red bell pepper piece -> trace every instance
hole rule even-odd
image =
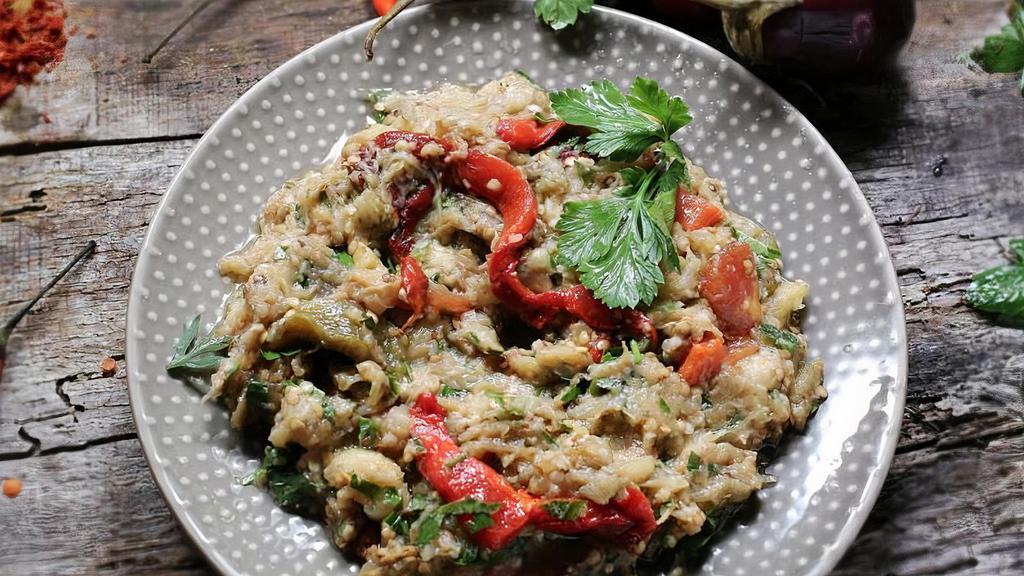
[[[560,519],[551,515],[545,505],[535,506],[530,523],[542,530],[562,534],[593,534],[607,538],[615,538],[627,548],[632,548],[649,537],[658,526],[649,501],[639,488],[632,486],[626,489],[626,495],[605,505],[587,502],[587,509],[580,517],[573,520]],[[556,501],[545,499],[544,504]]]
[[[373,5],[376,12],[379,16],[383,16],[388,13],[395,4],[396,4],[397,0],[373,0]]]
[[[703,228],[717,225],[724,219],[725,213],[720,207],[701,197],[690,193],[686,189],[681,187],[677,192],[676,221],[680,223],[686,231],[691,232]]]
[[[536,294],[519,280],[517,271],[520,254],[536,221],[537,205],[535,196],[527,181],[514,166],[496,157],[474,150],[469,150],[465,159],[456,162],[456,175],[470,192],[493,205],[501,215],[504,222],[503,230],[492,246],[492,252],[488,261],[488,273],[492,291],[500,299],[528,315],[527,320],[534,327],[543,328],[561,312],[565,312],[583,321],[596,330],[609,331],[625,324],[626,328],[646,337],[656,344],[657,334],[653,324],[643,313],[635,310],[612,310],[593,296],[592,292],[582,285]]]
[[[432,392],[425,392],[420,395],[410,409],[410,435],[419,441],[425,450],[416,458],[421,473],[446,502],[470,498],[481,502],[496,503],[501,505],[492,515],[492,525],[477,532],[473,536],[477,543],[490,550],[501,549],[515,538],[528,523],[543,530],[564,534],[592,534],[616,540],[630,548],[647,539],[657,526],[650,502],[636,486],[627,489],[625,496],[606,505],[587,502],[587,510],[576,520],[565,520],[554,517],[547,511],[545,504],[557,500],[542,500],[523,490],[517,490],[502,476],[479,459],[465,456],[448,434],[444,421],[445,412]]]
[[[374,140],[375,144],[380,148],[391,148],[400,142],[408,142],[415,145],[411,152],[415,155],[420,155],[424,146],[430,143],[436,144],[440,146],[447,152],[451,151],[453,147],[449,143],[435,138],[426,134],[397,130],[380,133]]]
[[[399,259],[402,286],[405,291],[407,303],[413,312],[402,328],[409,328],[422,317],[428,304],[443,312],[460,314],[472,308],[472,304],[469,300],[453,294],[428,291],[429,283],[419,263],[409,255],[414,243],[414,231],[419,222],[429,211],[432,205],[436,189],[430,184],[426,184],[404,199],[398,192],[397,187],[392,188],[393,205],[398,213],[398,225],[387,242],[392,255]],[[419,155],[427,144],[434,143],[440,146],[447,152],[451,150],[451,146],[447,143],[423,134],[401,131],[388,131],[375,137],[375,144],[381,148],[393,147],[400,142],[408,142],[414,144],[413,153]]]
[[[474,538],[479,545],[491,550],[499,549],[510,543],[527,524],[534,501],[532,497],[515,489],[506,479],[485,463],[476,458],[466,457],[451,439],[444,424],[444,411],[433,394],[428,392],[420,395],[410,409],[410,435],[422,444],[424,451],[417,459],[419,471],[446,502],[470,498],[484,502],[501,504],[500,508],[492,514],[493,524],[475,533]]]
[[[706,299],[717,318],[722,332],[728,336],[739,337],[746,335],[759,323],[761,316],[760,296],[757,282],[756,263],[751,249],[747,244],[740,242],[733,242],[714,254],[701,272],[698,288],[701,296]]]
[[[545,123],[540,123],[536,118],[504,118],[499,121],[496,127],[496,132],[499,138],[509,144],[512,149],[518,151],[527,151],[542,147],[562,128],[567,125],[564,121],[556,119]]]
[[[694,344],[691,348],[679,370],[681,376],[691,386],[702,386],[716,376],[720,371],[727,352],[724,342],[720,339],[710,335],[702,341]]]

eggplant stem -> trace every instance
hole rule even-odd
[[[65,265],[63,269],[26,304],[6,322],[0,330],[0,358],[2,358],[3,351],[11,334],[16,326],[37,302],[78,264],[82,260],[93,252],[96,247],[96,242],[90,240],[82,250],[70,261]]]
[[[413,3],[416,0],[399,0],[385,15],[381,16],[369,31],[364,42],[364,50],[367,61],[372,61],[374,55],[373,50],[373,45],[377,37],[384,28],[389,23],[401,12]]]
[[[184,19],[168,34],[160,42],[154,49],[143,57],[142,61],[145,65],[151,63],[153,59],[176,35],[196,17],[217,0],[201,0],[188,16]]]

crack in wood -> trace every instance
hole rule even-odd
[[[112,139],[82,140],[42,141],[29,141],[0,145],[0,157],[9,156],[23,156],[43,153],[96,147],[133,145],[139,144],[169,142],[199,139],[203,133],[188,133],[175,135]]]

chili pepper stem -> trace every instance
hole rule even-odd
[[[196,17],[217,0],[201,0],[188,16],[184,19],[168,34],[160,42],[154,49],[143,57],[142,61],[145,65],[151,63],[154,57],[186,26]]]
[[[90,240],[82,250],[70,261],[64,267],[58,274],[0,328],[0,375],[1,377],[6,354],[6,346],[14,329],[35,304],[82,260],[93,252],[97,242]]]
[[[399,13],[412,4],[416,0],[399,0],[392,8],[375,23],[368,33],[364,43],[364,50],[367,61],[372,61],[373,57],[373,45],[377,37],[387,24],[391,22]]]

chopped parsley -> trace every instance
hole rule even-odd
[[[378,503],[392,507],[398,507],[402,502],[402,498],[399,492],[394,487],[382,487],[360,478],[357,474],[352,474],[350,481],[350,487],[370,498],[373,502]]]
[[[300,349],[294,349],[296,350],[280,351],[261,350],[260,353],[263,359],[270,361],[279,359],[283,357],[290,357],[298,354],[303,351]]]
[[[698,454],[694,452],[690,452],[687,462],[686,466],[688,471],[693,472],[699,470],[702,463],[702,461]]]
[[[379,440],[380,434],[377,424],[373,420],[363,417],[359,417],[357,426],[358,444],[362,447],[374,447]]]
[[[663,414],[668,415],[672,414],[672,410],[670,406],[664,398],[659,397],[659,406]]]
[[[418,547],[428,544],[437,538],[444,520],[450,516],[464,515],[469,514],[473,515],[470,521],[475,526],[479,527],[477,531],[483,528],[485,521],[477,519],[477,516],[483,515],[489,517],[500,508],[500,504],[483,502],[472,499],[464,499],[439,506],[427,514],[420,523],[414,542]]]
[[[554,500],[544,504],[544,509],[552,516],[561,520],[567,520],[571,521],[576,520],[583,516],[589,507],[585,500]]]
[[[760,334],[762,338],[775,347],[788,352],[792,353],[801,347],[801,341],[796,335],[790,332],[782,330],[770,324],[762,323],[760,326]]]
[[[345,267],[350,267],[354,265],[354,259],[347,251],[343,250],[336,250],[333,255],[333,259],[340,264]]]
[[[466,391],[461,389],[455,388],[446,384],[441,386],[440,392],[440,396],[450,398],[457,397],[461,397],[466,395]]]

